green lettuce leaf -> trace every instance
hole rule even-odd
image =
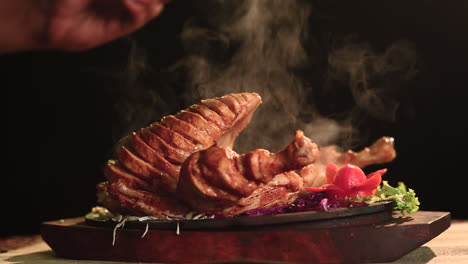
[[[389,185],[387,181],[382,181],[382,183],[377,189],[375,195],[370,197],[366,202],[371,203],[384,200],[391,200],[395,201],[396,207],[395,209],[399,209],[402,214],[405,215],[405,213],[411,214],[419,210],[420,202],[413,189],[408,189],[403,182],[398,182],[398,187],[393,187]]]

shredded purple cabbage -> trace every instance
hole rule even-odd
[[[271,207],[269,208],[258,208],[246,211],[237,216],[264,216],[280,214],[287,213],[299,212],[316,211],[326,211],[339,208],[348,207],[355,207],[364,206],[368,205],[364,202],[352,202],[344,206],[335,200],[330,200],[325,192],[310,192],[305,196],[297,198],[292,204]],[[205,218],[218,219],[229,218],[222,214],[216,213],[209,213],[205,214]]]
[[[277,206],[269,208],[260,208],[249,210],[240,215],[247,216],[256,216],[273,215],[283,213],[299,212],[312,211],[319,211],[331,209],[340,207],[339,203],[329,203],[331,204],[321,202],[328,200],[325,192],[310,192],[307,196],[296,199],[296,201],[291,204],[287,205]]]
[[[338,201],[334,200],[329,200],[325,192],[309,192],[306,196],[298,198],[292,204],[267,208],[260,208],[249,210],[241,214],[240,216],[259,216],[272,215],[284,213],[300,212],[313,211],[325,211],[344,207]],[[368,205],[363,202],[362,203],[352,202],[346,207],[355,207]]]

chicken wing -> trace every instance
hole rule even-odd
[[[292,179],[298,174],[277,176],[282,173],[299,169],[316,161],[319,157],[318,146],[308,138],[304,136],[302,131],[297,131],[293,141],[283,150],[277,153],[271,153],[263,148],[240,155],[228,147],[214,146],[206,150],[194,153],[188,158],[182,167],[177,192],[178,196],[193,209],[200,212],[222,211],[229,207],[249,208],[254,205],[265,206],[274,202],[272,197],[276,197],[280,193],[285,193],[288,188],[278,189],[277,193],[272,190],[276,177]],[[294,191],[299,191],[298,185],[294,184]],[[290,198],[282,198],[277,201],[284,202]],[[232,212],[240,210],[232,208]]]

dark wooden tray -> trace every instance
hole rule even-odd
[[[396,260],[440,234],[450,226],[450,213],[421,211],[409,216],[401,217],[399,213],[387,209],[377,212],[327,219],[266,225],[238,226],[213,229],[184,229],[182,226],[178,235],[175,229],[146,229],[139,227],[127,227],[116,230],[115,245],[113,245],[113,226],[94,226],[86,223],[83,217],[42,223],[41,233],[44,240],[58,256],[74,259],[139,262],[178,263],[251,262],[329,263],[349,263],[386,262]]]

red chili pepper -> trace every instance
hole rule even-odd
[[[386,173],[387,169],[381,169],[366,176],[362,170],[358,167],[350,164],[348,164],[338,169],[336,165],[332,163],[328,163],[326,170],[326,176],[327,184],[320,187],[307,187],[305,188],[311,191],[326,191],[329,197],[333,199],[342,200],[348,197],[354,197],[358,195],[362,196],[375,194],[377,188],[382,180],[382,175]]]

